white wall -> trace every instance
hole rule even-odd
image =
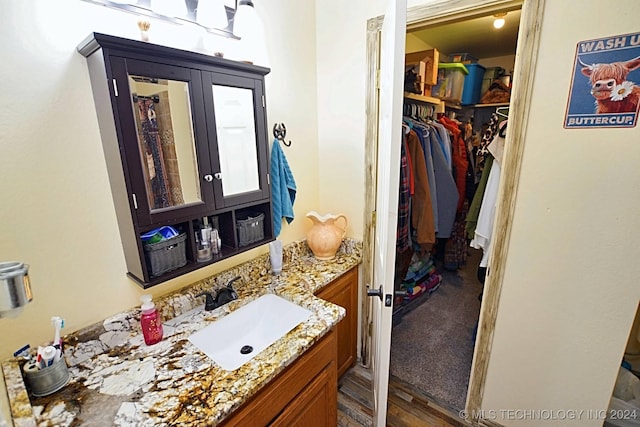
[[[0,214],[0,260],[20,260],[29,263],[34,299],[17,319],[0,319],[0,359],[4,359],[25,343],[36,345],[52,338],[51,315],[65,317],[65,334],[137,305],[142,289],[125,277],[126,270],[108,180],[85,58],[76,52],[76,46],[92,31],[138,38],[137,16],[77,0],[7,0],[2,2],[0,17],[0,75],[0,168],[2,172]],[[286,243],[303,238],[310,223],[303,214],[318,207],[317,122],[315,64],[315,11],[304,3],[293,0],[255,0],[256,9],[264,22],[268,64],[272,70],[266,78],[267,107],[269,135],[274,122],[285,122],[293,146],[284,149],[297,182],[298,192],[294,207],[296,218],[292,225],[284,225],[280,238]],[[238,49],[225,39],[213,37],[201,42],[189,27],[153,21],[150,32],[152,41],[186,49],[205,47],[232,55]],[[156,297],[266,251],[263,247],[150,289]],[[0,380],[0,406],[7,415],[4,385]]]
[[[483,409],[599,410],[607,407],[640,296],[638,252],[637,246],[640,235],[640,200],[636,197],[640,184],[640,129],[562,129],[573,65],[575,49],[578,41],[636,32],[640,4],[633,0],[610,3],[604,16],[600,1],[584,0],[577,9],[562,2],[547,1],[542,24],[541,48],[537,65],[518,196],[512,223],[513,228],[506,261],[506,269],[485,390]],[[543,424],[561,426],[601,426],[602,420],[585,417],[574,420],[557,419]],[[504,425],[541,425],[540,419],[523,419],[497,419]]]

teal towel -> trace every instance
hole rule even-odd
[[[282,218],[286,219],[288,223],[292,222],[294,218],[293,206],[296,194],[296,186],[295,181],[285,156],[277,139],[275,139],[272,144],[270,167],[270,179],[272,194],[273,226],[274,237],[278,236],[282,227]]]

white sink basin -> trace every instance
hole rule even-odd
[[[210,357],[222,368],[229,371],[237,369],[301,323],[309,318],[312,312],[273,294],[266,294],[234,311],[229,314],[190,336],[188,340]]]

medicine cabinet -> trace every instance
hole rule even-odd
[[[264,76],[270,71],[266,68],[207,55],[97,33],[93,33],[78,46],[78,50],[87,60],[102,140],[129,276],[144,287],[148,287],[273,240],[271,213],[271,193],[269,188],[264,87]],[[150,259],[149,249],[142,240],[141,235],[163,226],[171,226],[187,237],[181,240],[181,257],[170,271],[158,270]],[[217,228],[223,247],[209,260],[198,263],[197,234],[204,221]],[[261,227],[251,240],[239,235],[248,218],[260,218],[250,226]],[[171,244],[165,251],[177,249]]]

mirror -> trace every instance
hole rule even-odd
[[[158,79],[141,76],[129,75],[129,83],[137,131],[138,143],[148,202],[151,211],[179,206],[202,201],[194,136],[188,82]]]
[[[223,196],[229,196],[259,190],[259,176],[253,98],[253,91],[249,89],[217,85],[212,85],[216,123],[216,127],[221,173]]]

